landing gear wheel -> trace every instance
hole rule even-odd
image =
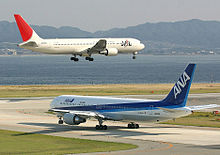
[[[105,124],[103,127],[103,130],[107,130],[107,126]]]
[[[63,120],[60,119],[58,122],[58,124],[63,124]]]
[[[89,61],[93,61],[94,59],[95,58],[90,58]]]
[[[90,57],[85,57],[85,60],[93,61],[95,59]]]
[[[96,127],[96,130],[107,130],[107,126],[105,125],[96,125],[95,129]]]
[[[136,58],[135,54],[132,58],[132,59],[136,59]]]
[[[101,129],[100,128],[99,124],[98,126],[97,124],[95,128],[97,129],[95,130],[97,130]]]
[[[79,61],[79,59],[75,57],[71,57],[70,60],[77,61]]]
[[[139,128],[139,124],[137,124],[132,122],[128,124],[128,128],[134,128],[132,129],[137,128],[135,129]]]
[[[96,127],[96,130],[107,130],[107,126],[106,125],[102,125],[103,121],[102,119],[98,119],[99,123],[99,125],[96,125],[95,129]]]
[[[139,124],[135,124],[135,127],[136,129],[139,128]]]

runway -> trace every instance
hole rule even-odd
[[[110,127],[105,131],[95,130],[94,126],[98,123],[94,120],[90,120],[85,123],[78,126],[58,125],[57,122],[58,121],[57,117],[46,113],[49,108],[49,105],[53,98],[28,98],[18,99],[14,98],[8,99],[2,98],[0,101],[0,129],[4,129],[9,130],[52,135],[66,137],[72,137],[86,139],[121,142],[135,144],[139,146],[137,149],[124,151],[101,153],[91,153],[94,154],[138,154],[154,154],[163,155],[176,154],[180,155],[191,154],[195,155],[200,154],[220,154],[220,129],[216,128],[198,127],[187,127],[170,125],[152,124],[143,123],[139,129],[126,129],[127,124],[122,122],[116,122],[108,121],[104,123]],[[202,104],[220,104],[220,94],[194,94],[189,96],[189,105]],[[119,96],[122,97],[145,98],[158,99],[164,96],[156,95],[144,95],[139,96]]]

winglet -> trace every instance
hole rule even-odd
[[[33,30],[25,21],[20,15],[16,14],[14,14],[15,19],[21,35],[24,42],[29,40],[32,36],[33,32]]]

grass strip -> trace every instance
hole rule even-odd
[[[98,141],[81,139],[73,138],[68,138],[53,136],[37,134],[19,132],[4,130],[0,130],[0,154],[31,154],[35,155],[50,154],[56,155],[61,154],[85,153],[96,152],[107,152],[111,151],[122,150],[133,149],[137,147],[137,146],[130,144],[121,143],[107,142]]]
[[[50,97],[57,96],[65,94],[72,95],[84,95],[95,96],[118,95],[138,95],[161,94],[166,94],[170,91],[173,86],[173,84],[106,84],[102,85],[20,85],[4,86],[0,86],[0,96],[1,98],[20,97]],[[220,93],[220,83],[210,84],[201,83],[195,84],[193,84],[190,93]]]

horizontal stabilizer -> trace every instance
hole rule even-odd
[[[34,41],[30,41],[28,42],[24,42],[18,45],[20,47],[38,47],[37,43]]]
[[[207,105],[202,105],[194,106],[190,106],[184,107],[192,111],[197,110],[207,109],[212,108],[220,107],[220,105],[214,104],[211,104]]]

